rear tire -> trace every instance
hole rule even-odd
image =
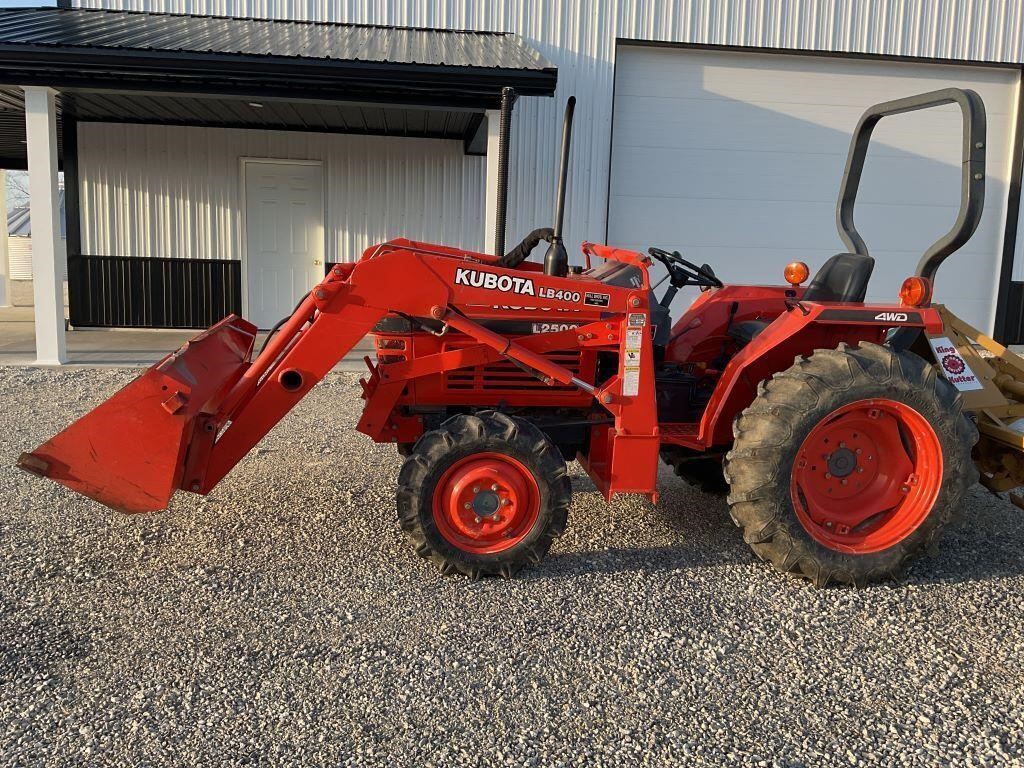
[[[756,554],[782,571],[807,578],[822,587],[833,581],[859,586],[898,575],[910,560],[932,545],[949,525],[978,474],[970,454],[979,432],[963,412],[962,400],[955,388],[918,356],[865,342],[858,346],[817,351],[760,385],[757,399],[735,420],[733,449],[727,455],[725,475],[730,485],[729,501],[731,516]]]
[[[443,573],[461,573],[474,579],[488,575],[512,576],[525,565],[540,563],[554,540],[564,532],[572,493],[566,465],[557,447],[533,424],[492,410],[472,415],[457,415],[421,437],[402,467],[398,480],[397,505],[400,524],[413,542],[417,554],[437,564]]]

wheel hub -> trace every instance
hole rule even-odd
[[[848,448],[842,447],[833,452],[829,457],[827,464],[830,474],[839,478],[844,478],[850,475],[857,467],[857,458],[855,453]]]
[[[493,517],[497,512],[501,505],[501,499],[497,493],[491,490],[487,490],[475,494],[471,503],[471,507],[478,517]]]

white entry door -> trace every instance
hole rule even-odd
[[[247,301],[246,317],[262,329],[267,329],[292,312],[296,302],[324,277],[324,228],[323,173],[321,165],[278,161],[244,160],[243,165],[245,196],[246,246],[244,263]]]

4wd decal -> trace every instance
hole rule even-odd
[[[817,318],[822,321],[872,323],[884,323],[891,326],[898,325],[923,325],[923,321],[920,313],[913,311],[885,311],[831,308],[823,310]]]
[[[529,278],[498,274],[480,270],[464,268],[457,268],[454,281],[456,285],[462,285],[489,290],[532,296],[537,295],[533,280]]]
[[[936,359],[944,376],[952,383],[957,390],[963,392],[983,389],[984,385],[976,376],[950,339],[946,337],[930,337],[929,341]]]
[[[886,312],[881,312],[875,315],[874,319],[879,321],[888,322],[895,322],[900,323],[907,322],[909,316],[904,312],[900,312],[884,311]]]

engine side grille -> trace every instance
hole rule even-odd
[[[563,391],[568,392],[575,391],[575,386],[558,383],[548,386],[539,379],[508,361],[501,361],[496,363],[451,371],[444,374],[446,390],[465,392],[465,391],[528,390]],[[580,350],[545,353],[545,358],[578,374],[580,365]],[[460,344],[446,345],[446,351],[464,346]]]

